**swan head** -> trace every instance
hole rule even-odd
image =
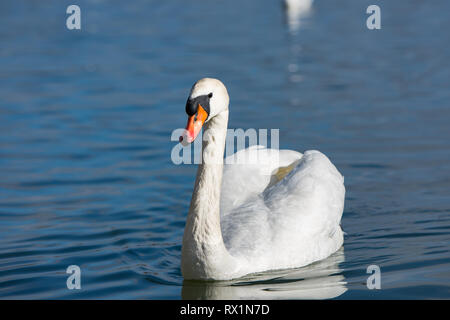
[[[229,99],[228,93],[226,87],[220,80],[212,78],[204,78],[199,80],[193,85],[186,103],[186,112],[188,116],[187,125],[184,133],[179,140],[183,145],[186,145],[193,142],[200,132],[203,125],[222,112],[228,111]]]

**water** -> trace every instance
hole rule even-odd
[[[382,30],[372,32],[366,28],[366,8],[372,1],[346,1],[316,0],[312,12],[300,19],[298,26],[288,24],[279,0],[229,1],[76,1],[82,12],[82,31],[70,31],[65,28],[67,3],[58,1],[6,1],[0,2],[0,297],[26,299],[116,298],[120,299],[239,298],[414,298],[450,298],[450,162],[449,120],[450,72],[449,1],[376,1],[382,10]],[[205,75],[220,78],[228,87],[231,99],[229,128],[280,128],[280,147],[299,150],[318,149],[327,154],[344,176],[347,190],[342,226],[346,232],[344,248],[328,259],[304,268],[260,275],[235,282],[215,283],[184,282],[179,269],[182,234],[195,176],[196,166],[175,166],[170,159],[172,130],[185,125],[184,103],[192,83]],[[66,289],[66,267],[73,264],[82,267],[82,290]],[[378,265],[381,269],[381,290],[367,290],[367,266]]]

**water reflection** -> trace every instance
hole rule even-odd
[[[222,299],[220,300],[235,299],[328,299],[338,297],[347,291],[346,282],[339,265],[345,261],[344,251],[342,247],[339,251],[326,259],[302,268],[291,270],[263,273],[249,277],[231,281],[210,282],[190,281],[184,281],[182,291],[182,299]]]
[[[287,68],[289,75],[289,80],[290,82],[295,84],[303,81],[304,77],[302,73],[303,72],[300,61],[301,59],[301,54],[302,48],[300,44],[294,43],[291,46],[291,51],[289,64],[288,64]],[[292,103],[294,106],[298,103],[297,99],[293,98]]]
[[[312,6],[313,0],[285,0],[286,21],[289,27],[289,31],[293,34],[297,33],[304,21],[310,14],[312,10]]]

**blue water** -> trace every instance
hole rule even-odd
[[[450,34],[448,30],[450,2],[446,0],[424,1],[315,0],[312,12],[301,18],[298,31],[290,27],[280,0],[223,1],[215,0],[125,1],[78,0],[82,15],[82,30],[68,31],[65,25],[67,1],[32,1],[2,0],[0,10],[0,299],[71,299],[290,298],[397,299],[450,298],[450,127]],[[195,165],[173,165],[170,155],[175,142],[170,141],[171,130],[185,126],[184,105],[192,83],[204,76],[218,77],[227,85],[231,98],[229,128],[280,128],[280,147],[299,150],[318,149],[327,154],[344,176],[347,190],[342,225],[346,233],[344,248],[329,258],[305,268],[255,276],[237,281],[221,283],[184,282],[180,272],[181,239],[195,176]],[[366,29],[366,7],[377,3],[382,9],[382,30]],[[68,290],[66,268],[74,263],[82,269],[81,290]],[[381,290],[366,288],[368,265],[378,265],[381,270]]]

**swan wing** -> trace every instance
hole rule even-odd
[[[344,204],[345,190],[343,183],[344,179],[327,157],[318,151],[306,151],[297,164],[281,181],[268,187],[256,196],[250,197],[239,206],[232,209],[222,220],[222,227],[225,244],[233,255],[243,257],[247,264],[257,265],[261,270],[287,268],[302,266],[324,258],[339,249],[343,241],[343,235],[340,224]]]
[[[265,190],[262,196],[264,202],[271,212],[271,224],[282,230],[289,230],[293,233],[299,233],[306,237],[321,235],[325,237],[333,235],[340,223],[344,205],[345,194],[344,179],[337,169],[325,155],[318,151],[307,151],[294,169],[279,183]]]
[[[246,201],[257,195],[261,194],[267,186],[279,179],[293,167],[292,164],[301,159],[302,154],[296,151],[286,150],[269,149],[263,146],[257,145],[239,151],[225,158],[222,182],[221,199],[221,216],[226,216],[232,209],[241,205]]]

